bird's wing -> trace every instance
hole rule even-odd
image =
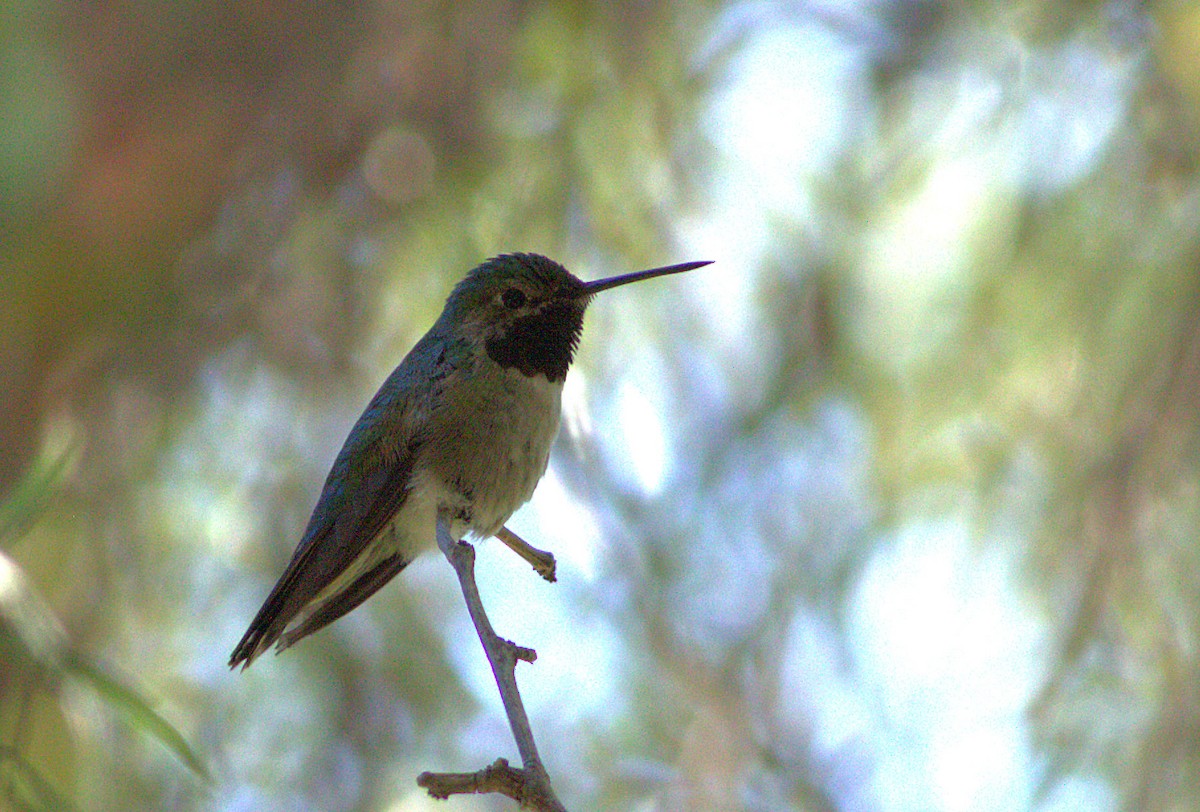
[[[389,581],[411,561],[410,554],[397,552],[382,559],[346,587],[322,602],[295,627],[283,633],[279,639],[279,648],[283,649],[338,619],[359,605]]]
[[[411,428],[421,420],[414,412],[421,405],[403,379],[437,381],[436,370],[416,368],[409,360],[419,356],[415,348],[374,397],[351,432],[331,470],[301,542],[289,564],[230,657],[230,667],[246,666],[278,640],[284,647],[313,632],[354,608],[386,583],[409,562],[397,554],[383,557],[332,596],[327,596],[298,627],[285,634],[287,628],[315,598],[350,567],[402,507],[410,491],[413,465],[420,441]],[[434,353],[435,363],[444,363],[444,354]]]

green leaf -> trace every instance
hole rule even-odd
[[[61,672],[61,663],[69,645],[67,634],[49,606],[33,586],[18,563],[0,551],[0,630],[11,630],[15,641],[34,662],[56,676]]]
[[[9,747],[0,747],[0,783],[4,788],[4,797],[15,810],[27,810],[31,812],[73,812],[76,808],[71,802],[57,792],[47,780],[22,758],[19,752]]]
[[[110,707],[125,717],[129,724],[160,741],[198,775],[209,781],[210,776],[203,762],[179,732],[151,708],[137,692],[113,678],[72,650],[66,634],[54,613],[32,586],[17,563],[0,552],[0,629],[13,631],[12,638],[35,663],[57,679],[63,675],[69,675],[88,683]]]
[[[136,692],[91,664],[75,656],[70,656],[65,667],[68,672],[90,684],[110,706],[124,715],[129,724],[156,739],[170,750],[195,773],[206,781],[211,781],[211,776],[202,760],[179,731],[161,716]]]
[[[31,465],[0,506],[0,548],[11,549],[25,534],[29,527],[33,525],[48,505],[57,485],[75,454],[73,444],[60,452],[56,457],[49,459],[43,458]]]

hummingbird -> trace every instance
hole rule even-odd
[[[585,282],[548,257],[530,253],[497,255],[474,268],[453,288],[438,319],[387,378],[360,416],[332,465],[306,529],[292,559],[232,653],[229,667],[247,667],[273,644],[279,652],[350,612],[394,577],[422,551],[435,547],[437,516],[450,516],[450,535],[457,542],[469,532],[482,540],[495,535],[521,552],[504,524],[532,495],[546,469],[560,420],[562,387],[581,335],[585,310],[596,293],[626,284],[703,267],[710,261],[688,262]]]

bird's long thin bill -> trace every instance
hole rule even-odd
[[[588,293],[592,294],[615,287],[634,282],[665,275],[686,272],[712,263],[712,261],[693,261],[673,265],[650,269],[606,278],[585,283],[585,287]]]

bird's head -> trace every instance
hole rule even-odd
[[[448,299],[440,321],[468,341],[482,345],[491,359],[504,367],[517,369],[527,376],[542,374],[551,382],[561,382],[565,377],[581,334],[585,310],[592,297],[602,290],[642,279],[694,269],[709,262],[692,262],[588,282],[583,282],[555,261],[537,254],[516,253],[497,256],[477,266],[455,287]]]

